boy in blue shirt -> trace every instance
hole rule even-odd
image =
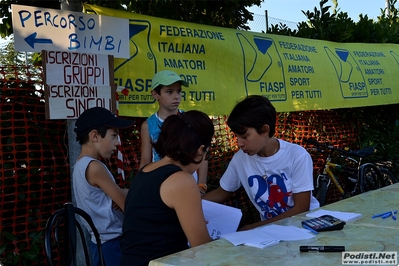
[[[181,77],[174,72],[169,70],[162,70],[155,74],[152,80],[152,95],[155,100],[158,101],[159,109],[145,121],[143,123],[141,127],[141,152],[140,169],[148,163],[157,161],[161,159],[152,147],[152,143],[157,141],[163,121],[171,115],[180,114],[184,111],[179,110],[181,99],[182,86],[188,87],[188,83],[180,78]],[[201,164],[197,172],[193,173],[193,175],[197,182],[202,195],[205,194],[207,188],[206,184],[208,165],[208,161],[204,160]]]

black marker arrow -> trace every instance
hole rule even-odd
[[[35,42],[36,43],[51,44],[53,43],[51,39],[44,39],[36,38],[37,34],[37,32],[35,32],[25,38],[25,41],[34,49]]]

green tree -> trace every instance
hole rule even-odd
[[[26,66],[35,65],[35,61],[37,60],[37,56],[35,53],[29,52],[20,52],[15,50],[14,41],[13,37],[11,37],[8,41],[1,45],[0,46],[0,66],[7,66],[11,65],[18,66]]]
[[[292,30],[282,24],[278,25],[272,25],[268,32],[273,34],[284,35],[313,39],[317,39],[338,42],[353,42],[376,43],[399,43],[399,15],[398,10],[394,7],[398,0],[389,0],[388,5],[389,16],[386,16],[385,8],[380,8],[381,14],[376,20],[369,19],[367,15],[359,14],[359,21],[355,22],[346,12],[340,10],[338,0],[332,0],[334,7],[326,5],[329,0],[320,0],[319,7],[315,7],[314,10],[302,11],[308,20],[298,23],[298,30]]]
[[[15,50],[14,41],[11,37],[10,40],[0,46],[0,67],[2,67],[6,74],[5,75],[7,79],[14,78],[15,69],[19,67],[29,66],[33,66],[41,60],[40,53],[24,52],[20,52]],[[30,67],[30,73],[33,74],[32,77],[38,77],[41,75],[34,75],[39,73],[39,69],[35,67]],[[21,73],[17,76],[21,79],[27,80],[32,78],[23,75],[25,74]]]
[[[248,20],[253,20],[253,15],[246,9],[254,5],[260,6],[261,0],[168,0],[155,0],[149,1],[133,0],[89,0],[85,3],[122,10],[130,11],[136,13],[163,18],[179,20],[209,25],[232,28],[243,30],[250,30],[247,25]],[[50,0],[2,0],[0,3],[0,18],[2,18],[3,24],[0,24],[0,36],[5,37],[12,34],[12,27],[11,4],[34,6],[46,8],[60,9],[60,2],[56,0],[48,1]]]
[[[24,65],[24,61],[23,56],[24,58],[24,53],[16,51],[14,45],[13,39],[11,39],[5,43],[1,45],[0,50],[0,66],[15,65]]]
[[[299,23],[297,31],[289,29],[284,25],[274,25],[267,31],[275,34],[292,36],[313,39],[318,39],[343,43],[347,42],[356,43],[392,43],[399,44],[399,11],[394,7],[398,0],[389,0],[388,5],[388,16],[385,8],[381,8],[381,15],[375,20],[369,19],[367,15],[360,14],[358,23],[353,21],[346,12],[341,11],[338,7],[338,0],[333,0],[334,7],[326,6],[327,0],[321,0],[318,8],[316,6],[313,11],[302,11],[307,18],[307,21]],[[376,147],[377,151],[373,158],[367,157],[372,161],[379,160],[392,163],[384,164],[393,171],[398,178],[399,174],[399,156],[397,151],[399,150],[399,104],[390,104],[392,105],[375,106],[347,109],[339,109],[335,110],[343,119],[349,123],[353,121],[361,121],[353,125],[359,133],[359,141],[353,145],[358,147],[372,146]]]

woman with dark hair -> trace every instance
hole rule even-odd
[[[149,261],[164,256],[186,249],[190,246],[194,247],[211,241],[206,226],[201,203],[201,196],[196,183],[191,174],[197,170],[200,164],[204,159],[212,141],[214,130],[213,123],[205,113],[192,110],[179,115],[172,115],[167,118],[162,125],[160,136],[153,146],[162,159],[144,166],[132,180],[125,204],[125,214],[122,237],[122,256],[120,265],[148,265]]]

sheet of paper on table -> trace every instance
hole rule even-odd
[[[263,226],[250,230],[237,232],[223,235],[222,237],[230,242],[235,246],[240,245],[245,245],[259,248],[263,248],[271,246],[276,244],[282,241],[292,241],[310,239],[316,236],[308,231],[308,230],[294,226],[285,226],[272,224],[270,225]]]
[[[222,235],[234,232],[236,232],[238,228],[242,215],[242,213],[240,209],[206,200],[202,200],[202,205],[205,219],[207,222],[207,228],[210,235],[214,240],[219,239]]]
[[[343,221],[348,222],[356,220],[362,217],[362,214],[358,213],[351,212],[333,211],[321,209],[318,209],[318,210],[306,214],[307,217],[315,218],[319,217],[323,215],[330,215]]]

